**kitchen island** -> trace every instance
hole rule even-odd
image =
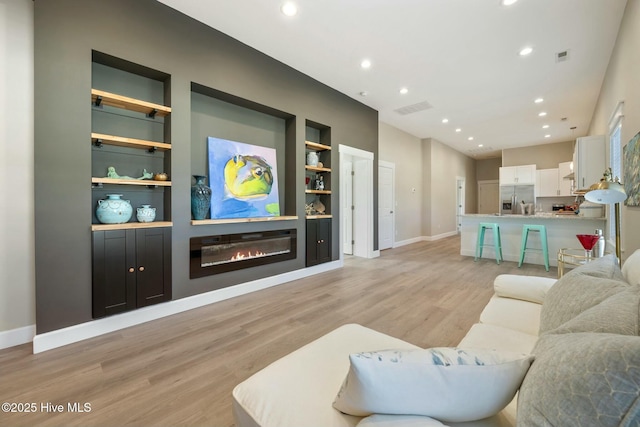
[[[576,236],[578,234],[593,234],[596,229],[605,230],[606,218],[595,218],[576,215],[558,215],[550,213],[544,213],[533,215],[523,215],[507,214],[503,215],[491,214],[466,214],[461,216],[461,245],[460,254],[464,256],[475,256],[478,231],[478,224],[483,223],[498,223],[500,230],[503,260],[519,262],[523,224],[544,225],[547,231],[549,262],[551,266],[557,266],[557,253],[562,248],[582,248]],[[542,252],[536,251],[527,251],[524,263],[544,265]],[[540,248],[540,238],[537,233],[530,232],[527,245],[530,248]],[[482,258],[495,259],[495,252],[493,247],[484,246]],[[491,232],[485,232],[485,243],[493,246],[493,237]]]

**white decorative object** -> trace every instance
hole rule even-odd
[[[156,215],[156,209],[147,204],[143,204],[142,206],[137,209],[136,217],[139,222],[154,222]]]
[[[316,152],[312,151],[309,151],[307,154],[307,165],[316,167],[318,164],[319,158]]]

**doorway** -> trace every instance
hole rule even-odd
[[[378,192],[379,216],[378,214],[379,228],[378,232],[379,240],[379,250],[388,249],[394,247],[395,235],[395,198],[394,196],[395,164],[383,161],[378,161]]]
[[[340,154],[341,190],[340,198],[342,219],[341,224],[340,247],[341,259],[349,249],[351,255],[367,258],[372,258],[376,255],[373,249],[374,244],[373,237],[373,165],[374,154],[370,152],[340,144],[339,149]],[[351,179],[351,189],[343,187],[348,185]]]

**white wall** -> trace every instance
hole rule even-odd
[[[422,237],[421,216],[421,207],[423,195],[423,181],[421,177],[422,166],[421,153],[421,143],[420,139],[384,123],[379,123],[379,154],[380,160],[395,163],[395,197],[397,204],[395,211],[395,222],[396,232],[395,241],[401,243]]]
[[[638,72],[640,68],[640,26],[640,0],[628,0],[616,43],[605,77],[589,130],[589,135],[608,135],[608,122],[619,101],[624,101],[624,115],[621,139],[624,145],[640,130],[640,76]],[[640,249],[640,235],[637,231],[640,227],[640,207],[628,207],[622,206],[622,247],[623,251],[622,258],[624,259],[637,249]]]
[[[0,69],[2,73],[0,80],[0,348],[28,341],[34,332],[35,316],[34,223],[33,178],[34,174],[33,147],[33,0],[0,0]]]

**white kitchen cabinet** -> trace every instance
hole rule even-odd
[[[571,174],[572,170],[571,162],[565,162],[559,163],[558,172],[558,184],[559,196],[571,196],[572,190],[572,180],[568,178],[564,178]]]
[[[559,195],[558,183],[559,181],[559,168],[552,168],[550,169],[541,169],[536,171],[537,178],[536,185],[536,193],[537,197],[555,197]]]
[[[581,190],[587,189],[602,178],[605,168],[605,160],[606,152],[604,136],[589,136],[578,138],[576,141],[573,160],[574,166],[575,185],[576,189]]]
[[[526,165],[506,167],[502,167],[499,169],[500,185],[522,185],[527,184],[534,185],[536,181],[536,164]]]

